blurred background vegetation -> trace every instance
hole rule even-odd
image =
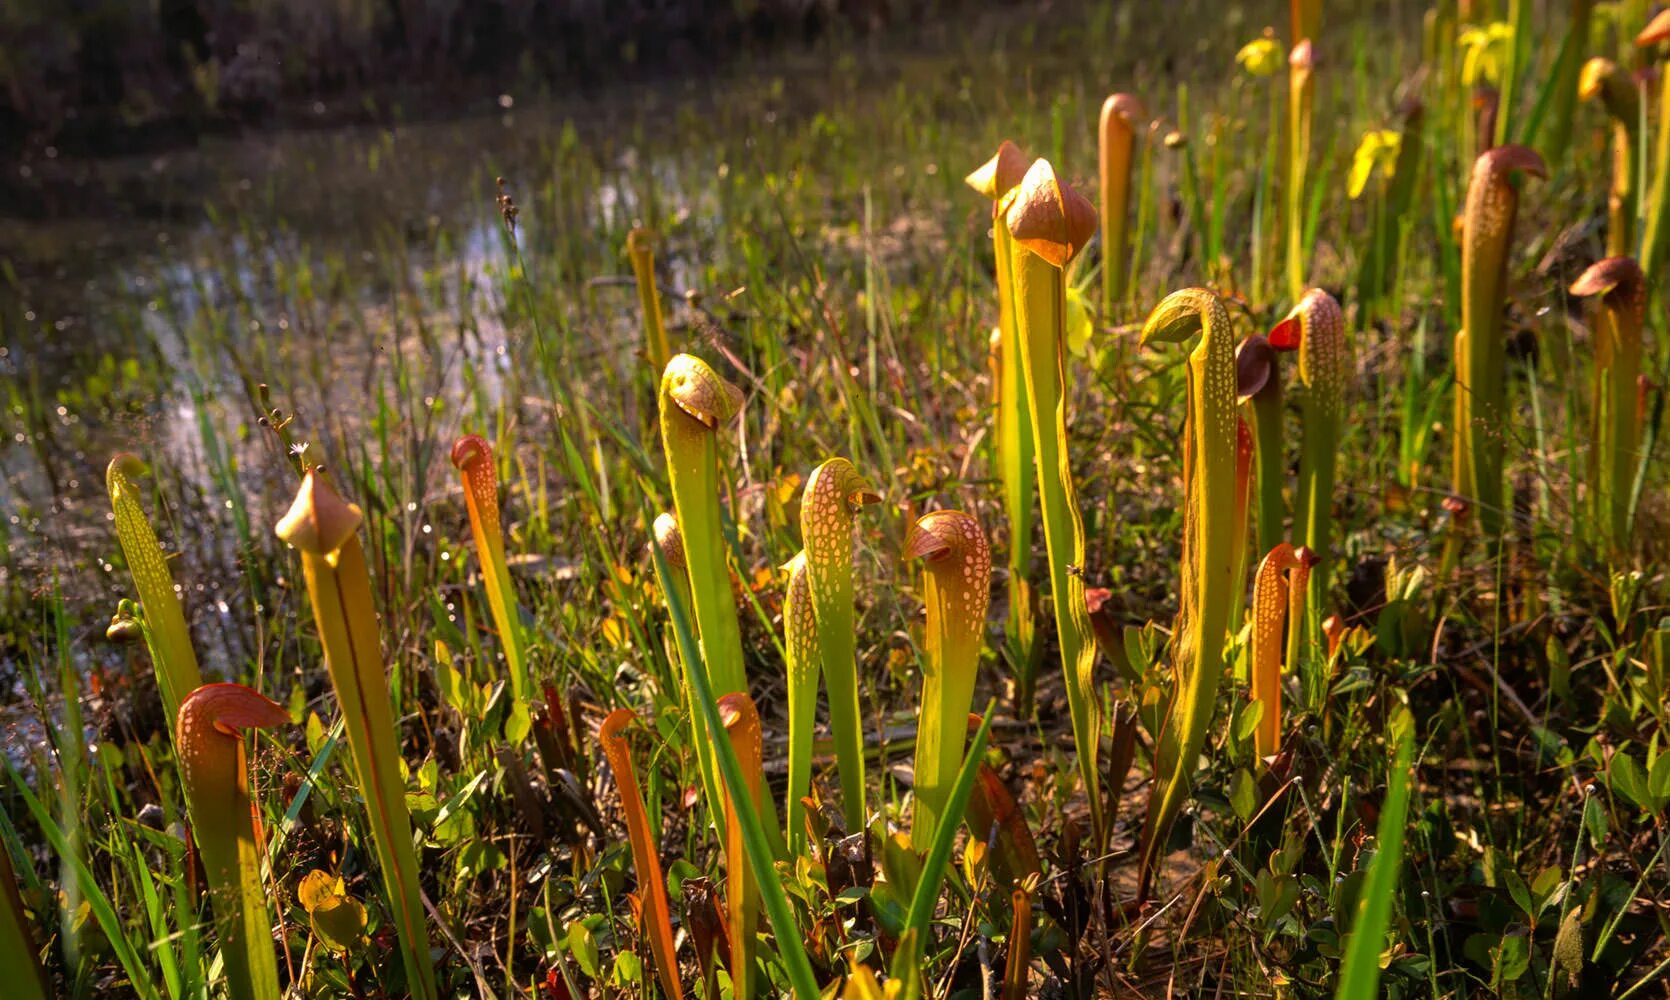
[[[741,52],[818,38],[835,25],[863,34],[939,12],[946,0],[565,0],[559,3],[514,0],[10,0],[0,6],[0,155],[15,155],[31,144],[52,144],[69,153],[127,152],[174,142],[206,132],[297,117],[327,116],[334,122],[371,117],[387,102],[420,100],[431,109],[500,87],[539,79],[563,90],[581,90],[645,74],[696,74]]]

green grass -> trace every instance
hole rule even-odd
[[[649,544],[652,513],[672,508],[626,241],[634,226],[653,227],[668,339],[744,391],[740,416],[717,432],[719,536],[734,593],[748,688],[761,713],[771,810],[744,824],[751,868],[770,867],[756,993],[831,982],[850,965],[917,978],[925,995],[969,995],[1008,955],[1012,897],[965,829],[924,867],[883,835],[910,829],[914,726],[924,649],[921,582],[900,556],[916,515],[947,507],[975,514],[997,549],[1009,543],[992,421],[988,335],[997,318],[989,212],[961,177],[1010,137],[1094,200],[1097,109],[1114,90],[1138,94],[1156,118],[1133,179],[1130,316],[1194,284],[1224,295],[1234,335],[1268,330],[1291,306],[1275,254],[1250,260],[1285,196],[1269,151],[1270,83],[1240,73],[1233,54],[1286,9],[1186,4],[1157,20],[1108,3],[1074,0],[751,60],[707,82],[610,91],[591,105],[524,102],[494,118],[220,141],[141,165],[103,164],[77,215],[0,225],[0,470],[0,712],[9,767],[0,782],[0,831],[57,996],[198,997],[219,966],[209,907],[190,880],[178,768],[145,645],[103,639],[119,599],[136,598],[99,474],[115,452],[134,451],[153,472],[137,485],[178,591],[203,678],[245,682],[286,707],[294,724],[251,744],[252,791],[267,831],[279,979],[319,996],[405,994],[390,906],[296,559],[272,535],[304,461],[321,463],[359,506],[440,994],[524,997],[537,983],[634,996],[657,976],[632,914],[633,862],[594,728],[617,706],[640,712],[639,783],[661,849],[675,925],[685,930],[703,889],[724,895],[723,853],[690,734],[712,699],[686,677],[692,619],[670,615]],[[995,579],[974,703],[995,699],[985,756],[1011,789],[1046,868],[1033,893],[1033,993],[1333,996],[1350,952],[1398,996],[1648,996],[1664,989],[1670,758],[1665,751],[1667,482],[1661,453],[1640,463],[1632,545],[1608,571],[1587,511],[1592,331],[1564,289],[1603,247],[1611,157],[1605,122],[1579,107],[1569,149],[1523,198],[1508,266],[1506,330],[1540,349],[1509,352],[1504,485],[1520,505],[1499,548],[1471,538],[1442,578],[1459,254],[1450,218],[1465,192],[1475,122],[1453,35],[1425,80],[1408,216],[1391,231],[1375,214],[1391,197],[1347,198],[1350,157],[1368,128],[1404,128],[1393,95],[1426,58],[1417,4],[1323,14],[1305,207],[1307,279],[1342,299],[1350,339],[1326,603],[1350,628],[1306,699],[1289,677],[1278,759],[1257,760],[1245,687],[1227,671],[1147,908],[1130,908],[1157,734],[1142,726],[1129,780],[1100,803],[1112,821],[1105,854],[1091,834],[1053,628],[1045,626],[1035,714],[1019,719],[1003,644],[1007,580]],[[1084,520],[1083,586],[1107,589],[1114,641],[1098,648],[1094,701],[1156,719],[1172,684],[1165,634],[1179,609],[1184,375],[1181,352],[1137,351],[1135,328],[1098,324],[1068,359],[1066,449]],[[869,850],[847,839],[826,706],[817,706],[808,853],[784,857],[776,834],[787,742],[781,566],[803,547],[799,499],[810,470],[834,454],[850,458],[884,500],[856,520],[853,616],[867,780]],[[448,448],[464,432],[492,440],[530,698],[513,697]],[[340,876],[370,923],[340,958],[317,934],[295,890],[314,870]],[[1511,130],[1528,130],[1567,31],[1526,3],[1534,29],[1514,61]],[[1297,460],[1306,386],[1287,370],[1285,470]],[[1668,385],[1664,310],[1653,307],[1643,371]],[[1367,256],[1388,254],[1368,316],[1351,293]],[[513,242],[493,201],[500,175],[519,212]],[[1067,285],[1096,288],[1099,247],[1091,245]],[[1407,788],[1397,759],[1403,706],[1413,727]],[[695,948],[680,945],[686,993],[699,990]],[[735,785],[735,762],[717,744],[715,781]],[[1642,440],[1655,443],[1662,404],[1652,391]],[[1186,85],[1188,130],[1168,145]],[[1591,52],[1626,59],[1597,27]]]

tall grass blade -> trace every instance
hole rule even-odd
[[[181,604],[162,549],[142,507],[134,479],[144,473],[145,465],[135,456],[125,453],[115,456],[107,466],[106,483],[114,515],[114,524],[145,618],[146,633],[168,719],[173,722],[184,697],[201,685],[201,676]]]
[[[715,765],[727,794],[734,795],[737,803],[736,817],[747,862],[758,881],[762,903],[775,935],[777,946],[797,1000],[813,1000],[821,994],[781,882],[777,877],[770,843],[759,815],[746,797],[748,786],[743,767],[728,739],[714,743]],[[725,728],[703,656],[680,595],[668,582],[672,571],[658,548],[651,548],[657,574],[668,597],[669,615],[688,669],[694,705],[706,723],[708,732],[720,732]]]
[[[1379,995],[1380,957],[1401,871],[1413,744],[1413,721],[1407,723],[1397,745],[1386,797],[1381,809],[1376,832],[1377,850],[1361,893],[1341,969],[1335,1000],[1372,1000]]]

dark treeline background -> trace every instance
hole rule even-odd
[[[951,0],[5,0],[0,3],[0,159],[51,146],[71,156],[134,152],[187,140],[198,134],[295,118],[370,119],[395,107],[438,109],[480,99],[498,87],[534,84],[574,92],[622,78],[702,72],[752,49],[808,42],[832,31],[864,33],[920,18]]]

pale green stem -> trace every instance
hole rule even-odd
[[[1024,247],[1016,246],[1014,261],[1017,326],[1037,463],[1044,533],[1050,566],[1051,594],[1080,772],[1090,802],[1093,828],[1101,830],[1101,806],[1097,757],[1098,721],[1093,686],[1095,650],[1081,571],[1085,555],[1085,539],[1067,452],[1065,344],[1065,277],[1062,269]]]

